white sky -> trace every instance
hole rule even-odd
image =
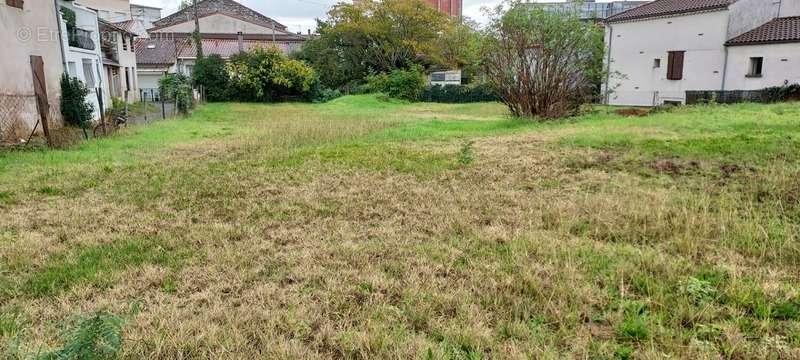
[[[272,18],[285,25],[292,31],[301,31],[305,33],[309,28],[313,29],[315,25],[315,18],[324,18],[331,6],[341,0],[236,0],[244,5]],[[479,22],[483,21],[481,6],[495,6],[500,0],[464,0],[464,15]],[[132,3],[163,8],[163,17],[177,11],[180,0],[131,0]]]

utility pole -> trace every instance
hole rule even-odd
[[[204,57],[203,56],[202,41],[200,33],[199,15],[197,4],[197,0],[193,0],[194,14],[195,26],[195,30],[193,35],[195,43],[197,54],[197,61]]]

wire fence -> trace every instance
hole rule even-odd
[[[40,117],[35,94],[0,94],[0,145],[12,145],[26,143],[35,135],[39,135],[43,134],[43,128],[40,122]],[[51,100],[48,115],[48,125],[51,130],[55,130],[61,128],[61,116],[57,104],[53,104]]]
[[[5,144],[10,144],[19,143],[21,139],[27,139],[34,127],[38,118],[38,112],[35,95],[0,94],[0,143]]]

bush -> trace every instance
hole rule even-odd
[[[763,102],[780,102],[794,100],[800,100],[800,84],[792,84],[783,86],[769,87],[761,90],[761,97]]]
[[[192,75],[192,82],[197,87],[203,86],[205,92],[206,100],[211,102],[224,101],[228,100],[229,96],[228,87],[229,80],[225,62],[219,55],[214,54],[198,60],[194,68]]]
[[[61,79],[60,85],[61,87],[61,96],[60,103],[61,113],[66,124],[80,128],[84,130],[89,129],[94,113],[94,106],[86,100],[91,91],[85,84],[78,79],[64,74]]]
[[[295,98],[311,99],[317,84],[317,76],[314,70],[302,61],[288,59],[276,46],[268,49],[257,48],[251,51],[234,56],[227,67],[230,78],[230,88],[234,99],[241,101],[270,102],[278,99]]]
[[[420,68],[416,67],[408,70],[402,69],[392,70],[389,74],[384,73],[375,75],[371,75],[367,77],[367,81],[366,88],[368,92],[380,92],[394,98],[412,101],[417,101],[421,99],[425,89],[425,77]]]
[[[335,99],[343,96],[342,92],[337,89],[321,88],[316,90],[312,100],[312,102],[317,103],[323,103],[328,102]]]
[[[189,111],[193,105],[193,95],[189,80],[185,75],[179,74],[169,74],[159,80],[159,87],[161,95],[166,99],[175,101],[176,107],[179,112],[184,115],[188,115]]]
[[[448,103],[464,103],[487,102],[494,102],[499,101],[499,98],[489,85],[483,84],[475,86],[461,85],[435,85],[426,89],[423,95],[422,99],[427,102]]]

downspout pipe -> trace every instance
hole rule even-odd
[[[607,23],[609,30],[608,52],[607,56],[605,90],[606,94],[605,95],[605,103],[607,106],[610,102],[610,78],[611,58],[613,39],[613,24]]]
[[[57,25],[58,32],[58,36],[60,52],[62,62],[62,66],[64,70],[64,73],[67,73],[67,63],[64,45],[63,39],[61,19],[60,11],[59,0],[54,0],[54,6]]]

